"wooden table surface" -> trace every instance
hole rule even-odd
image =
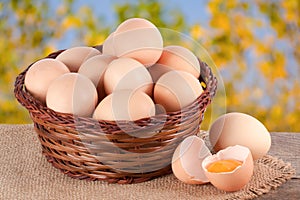
[[[275,190],[272,190],[268,193],[261,196],[257,199],[261,200],[266,199],[270,200],[277,199],[300,200],[300,133],[285,133],[279,132],[281,133],[271,133],[272,143],[271,149],[268,154],[275,156],[282,159],[283,161],[291,163],[296,170],[296,174],[293,178],[282,185]]]

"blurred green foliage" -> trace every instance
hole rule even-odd
[[[34,61],[56,50],[61,43],[69,44],[65,41],[72,32],[72,40],[69,45],[92,45],[101,44],[108,35],[118,24],[130,17],[142,17],[150,20],[157,26],[187,33],[207,50],[221,73],[225,73],[223,78],[226,90],[226,103],[227,111],[238,111],[248,113],[256,117],[266,125],[270,131],[300,131],[300,83],[299,79],[300,49],[300,18],[299,14],[300,4],[298,0],[264,1],[256,1],[234,0],[230,1],[212,0],[206,2],[206,9],[209,13],[208,27],[200,23],[188,24],[184,15],[180,10],[169,9],[166,3],[155,0],[140,0],[133,3],[127,2],[114,5],[116,20],[115,24],[107,25],[105,18],[96,15],[91,6],[83,5],[78,9],[74,7],[76,0],[66,0],[54,5],[45,0],[37,1],[25,0],[21,1],[15,0],[9,1],[5,0],[0,2],[0,119],[0,123],[26,123],[31,122],[27,111],[18,104],[13,95],[13,86],[15,78],[27,66]],[[204,124],[203,128],[207,128],[208,124]]]

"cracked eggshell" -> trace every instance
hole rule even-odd
[[[234,145],[236,146],[231,146],[218,152],[219,153],[207,157],[203,160],[202,164],[202,168],[206,176],[211,183],[211,184],[221,190],[232,192],[232,191],[236,191],[241,189],[250,181],[253,174],[253,170],[254,166],[251,151],[246,147],[238,145]],[[232,171],[228,172],[208,172],[207,167],[212,163],[221,160],[229,160],[231,159],[241,161],[242,165],[239,166]]]
[[[208,156],[211,156],[211,153],[205,144],[203,140],[196,136],[189,136],[182,141],[178,146],[175,151],[172,158],[172,170],[175,176],[180,180],[186,183],[191,184],[203,184],[209,182],[202,168],[202,160]]]
[[[61,53],[56,57],[56,59],[61,61],[62,62],[68,67],[71,72],[78,72],[78,70],[83,62],[84,62],[88,59],[94,56],[102,54],[101,53],[101,52],[95,48],[82,46],[83,47],[75,47],[67,49]]]

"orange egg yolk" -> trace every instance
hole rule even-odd
[[[232,171],[237,168],[237,167],[242,165],[243,162],[236,160],[232,160],[228,159],[230,160],[221,160],[214,162],[209,165],[208,164],[207,170],[210,172],[216,173],[223,172],[228,172]]]

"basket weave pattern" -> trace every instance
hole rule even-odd
[[[217,80],[213,75],[209,67],[204,63],[200,61],[201,75],[198,81],[204,81],[207,87],[201,95],[190,105],[180,111],[164,114],[159,114],[153,117],[138,120],[133,122],[125,121],[99,121],[91,118],[77,117],[70,114],[58,113],[48,108],[35,99],[26,89],[24,85],[25,74],[31,65],[16,77],[14,93],[17,99],[29,112],[34,124],[37,133],[42,146],[42,152],[53,166],[59,169],[64,173],[74,178],[94,180],[103,180],[113,183],[136,183],[146,181],[167,174],[171,172],[170,164],[173,153],[178,144],[186,137],[197,134],[206,108],[210,103],[216,92]],[[54,58],[64,50],[61,50],[48,55],[47,58]]]

